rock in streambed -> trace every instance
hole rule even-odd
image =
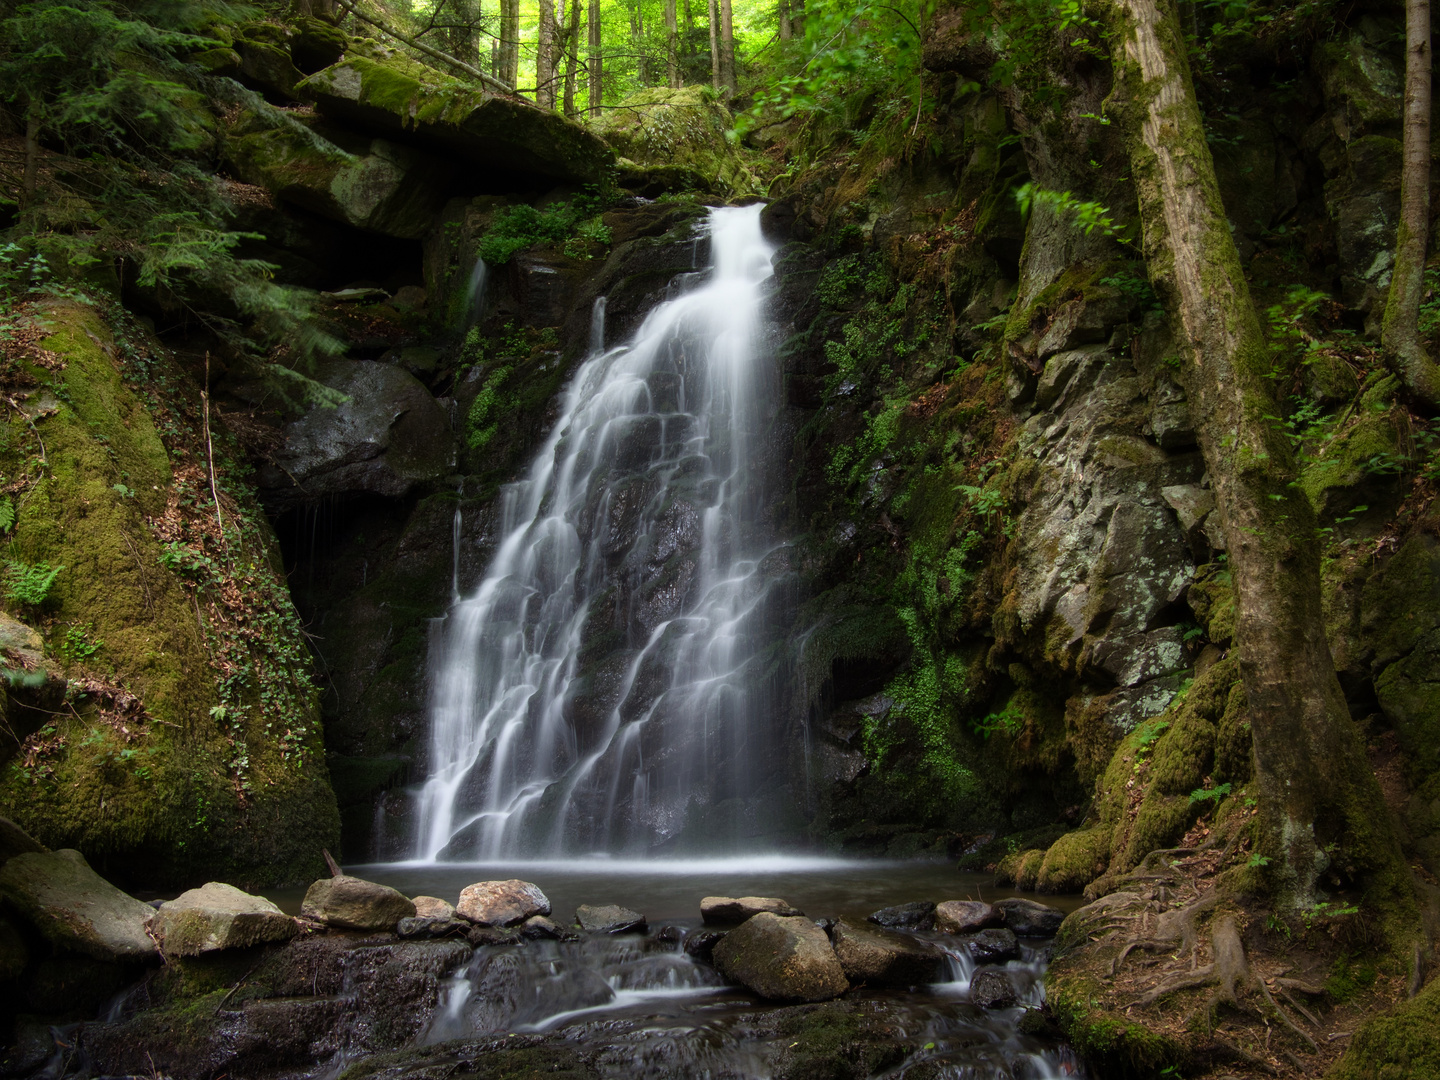
[[[1005,926],[1019,937],[1054,937],[1065,918],[1065,913],[1057,909],[1028,899],[1016,897],[999,901],[994,905],[995,911],[1002,917]]]
[[[846,976],[852,981],[881,986],[912,986],[936,981],[940,975],[943,963],[943,952],[928,941],[880,928],[856,924],[842,918],[835,923],[831,936],[834,950]]]
[[[713,949],[713,964],[727,979],[740,984],[763,998],[786,1001],[817,1002],[837,997],[850,987],[845,972],[825,932],[814,923],[802,917],[776,915],[770,912],[760,912],[730,932]]]
[[[721,925],[741,923],[760,913],[769,913],[782,917],[797,917],[805,914],[782,899],[769,897],[739,897],[710,896],[702,899],[700,907],[703,922],[708,925]]]
[[[482,926],[508,927],[517,925],[534,916],[550,916],[551,904],[543,892],[534,884],[516,879],[473,883],[462,890],[456,909],[459,915]]]
[[[249,894],[229,884],[210,882],[161,905],[149,922],[150,932],[166,956],[198,956],[206,953],[290,940],[298,931],[295,921],[267,899]]]
[[[629,932],[645,933],[648,924],[644,915],[617,905],[580,905],[576,911],[576,921],[585,932],[613,934]]]
[[[152,959],[158,954],[145,926],[155,911],[150,906],[126,894],[96,874],[77,850],[64,849],[52,852],[30,852],[10,858],[0,869],[0,897],[58,948],[86,955],[102,961],[123,962]]]
[[[402,919],[416,917],[416,905],[393,888],[346,875],[338,875],[331,878],[318,880],[311,885],[302,903],[302,915],[339,929],[367,931],[393,931]]]
[[[935,929],[948,934],[964,934],[1002,925],[1005,919],[991,905],[978,901],[956,900],[940,903],[935,910]]]

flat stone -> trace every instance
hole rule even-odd
[[[515,879],[474,883],[462,890],[456,910],[460,916],[480,925],[508,927],[519,924],[536,915],[551,915],[550,901],[535,884]]]
[[[935,909],[935,929],[948,934],[964,934],[1002,925],[1003,919],[992,905],[979,901],[955,900],[942,902]]]
[[[316,880],[308,889],[302,904],[302,914],[337,928],[367,931],[392,931],[402,919],[416,917],[415,904],[393,888],[346,875]]]
[[[526,920],[519,928],[521,936],[530,940],[547,940],[570,941],[579,940],[579,935],[547,917],[538,915]]]
[[[990,964],[1000,963],[1021,958],[1018,940],[1014,932],[1007,928],[990,928],[967,936],[961,939],[961,947],[967,950],[977,963]]]
[[[416,909],[416,916],[422,918],[453,918],[456,914],[456,908],[447,901],[439,898],[427,896],[417,896],[412,899]]]
[[[288,940],[299,932],[295,921],[267,899],[252,895],[225,883],[210,882],[161,905],[150,921],[150,930],[165,955],[196,956],[212,952]]]
[[[400,938],[410,940],[430,940],[456,936],[465,937],[471,929],[471,924],[455,917],[418,915],[414,917],[402,918],[396,926],[396,933]]]
[[[937,906],[934,902],[914,902],[885,908],[868,915],[867,920],[880,926],[893,929],[898,928],[925,930],[934,929]]]
[[[43,661],[43,638],[39,631],[8,615],[0,613],[0,652],[13,654],[33,666],[39,666]]]
[[[50,852],[20,854],[8,860],[0,870],[0,897],[56,946],[104,961],[131,961],[152,959],[157,955],[155,945],[146,932],[146,924],[155,911],[150,906],[126,894],[96,874],[77,850],[66,849]]]
[[[1055,908],[1028,899],[1016,897],[1000,901],[994,906],[1003,918],[1005,926],[1020,937],[1050,937],[1055,935],[1065,918],[1065,913]]]
[[[627,908],[616,905],[580,905],[576,910],[576,921],[586,932],[614,934],[634,931],[644,933],[647,928],[647,922],[645,916]]]
[[[1006,973],[1000,969],[989,968],[978,972],[970,983],[970,997],[973,1004],[984,1009],[1005,1008],[1014,1006],[1017,1001],[1017,994],[1013,983]]]
[[[716,968],[728,979],[744,986],[762,998],[787,1001],[814,1002],[828,1000],[845,992],[849,986],[844,970],[824,931],[806,918],[781,916],[768,912],[760,912],[731,932],[714,947],[713,960]]]
[[[718,896],[702,898],[700,907],[703,922],[707,924],[739,924],[762,912],[766,912],[783,917],[796,917],[804,914],[780,898],[752,897],[737,898]]]
[[[943,952],[930,942],[889,930],[852,923],[842,918],[836,922],[832,935],[834,951],[846,976],[852,981],[881,986],[913,986],[937,981],[943,965]]]

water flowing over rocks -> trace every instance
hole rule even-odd
[[[824,1001],[844,993],[850,987],[844,970],[824,931],[804,917],[784,917],[762,911],[727,934],[713,949],[713,960],[717,969],[728,978],[743,985],[763,998],[787,1001]]]

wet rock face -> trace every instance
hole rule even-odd
[[[1015,987],[1004,971],[993,969],[979,971],[972,980],[970,987],[970,995],[972,1003],[983,1009],[1009,1008],[1017,1003],[1017,995]]]
[[[936,929],[937,905],[932,902],[913,902],[879,910],[868,916],[866,920],[880,926],[892,929],[900,928],[918,930]]]
[[[716,968],[727,978],[744,986],[761,997],[773,1000],[815,1002],[837,997],[850,987],[844,970],[824,931],[804,917],[783,917],[764,912],[749,919],[715,946],[713,957]]]
[[[847,977],[853,982],[881,986],[913,986],[936,981],[940,976],[943,964],[943,953],[927,941],[878,928],[859,925],[840,918],[831,933],[835,953]]]
[[[1001,925],[1004,919],[991,905],[978,901],[946,901],[936,906],[934,917],[935,930],[949,934],[964,934]]]
[[[344,875],[315,881],[308,889],[302,905],[302,915],[338,928],[368,931],[393,930],[401,920],[416,917],[416,906],[394,888]]]
[[[707,925],[720,925],[741,923],[762,912],[784,917],[800,916],[804,913],[780,898],[762,897],[745,897],[737,898],[717,896],[703,898],[700,907],[702,919]]]
[[[266,898],[251,895],[224,883],[211,882],[200,888],[190,890],[161,906],[149,923],[150,932],[165,955],[189,956],[288,940],[298,932],[295,921]]]
[[[1056,934],[1065,918],[1065,913],[1055,908],[1019,897],[999,901],[994,907],[1003,920],[1006,928],[1016,935],[1026,937],[1050,937]]]
[[[961,947],[965,948],[977,963],[986,964],[1002,963],[1020,958],[1020,949],[1016,934],[1008,928],[993,928],[983,930],[962,938]]]
[[[0,897],[57,948],[103,961],[130,962],[154,959],[158,954],[145,926],[156,910],[116,888],[93,871],[78,851],[66,849],[52,852],[17,854],[0,868]]]
[[[482,926],[510,927],[524,922],[533,916],[548,916],[551,912],[550,902],[543,892],[534,884],[516,879],[475,883],[462,890],[456,910],[459,915]]]
[[[333,408],[315,407],[284,429],[284,443],[274,456],[274,465],[261,467],[262,497],[273,506],[281,507],[330,495],[354,495],[364,493],[394,497],[406,495],[416,484],[437,478],[450,468],[453,450],[448,414],[413,375],[399,367],[367,361],[328,361],[316,366],[315,379],[347,396],[349,400]]]

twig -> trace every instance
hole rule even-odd
[[[205,389],[202,393],[203,419],[212,494],[215,502],[217,521],[220,533],[220,541],[224,542],[224,527],[214,465],[213,447],[210,424],[210,400],[209,395],[210,375],[209,350],[205,354]]]
[[[333,877],[339,877],[344,876],[342,869],[327,849],[322,848],[322,854],[327,865]]]

